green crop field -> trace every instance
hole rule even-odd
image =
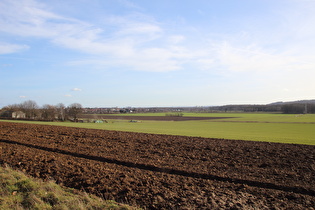
[[[260,113],[184,113],[183,117],[233,117],[229,119],[223,119],[219,121],[240,121],[244,122],[248,121],[267,122],[311,122],[315,123],[315,114],[308,114],[304,115],[298,114],[286,114]],[[165,116],[165,113],[139,113],[135,114],[118,114],[116,115],[125,116]],[[106,114],[102,115],[99,115],[105,117],[106,119]]]
[[[127,120],[107,120],[109,123],[102,123],[98,124],[94,123],[82,123],[60,122],[25,122],[28,123],[37,123],[51,125],[56,125],[97,129],[138,132],[161,134],[179,135],[229,139],[240,140],[265,141],[270,142],[289,143],[315,145],[315,115],[310,114],[304,115],[265,114],[247,113],[184,113],[184,116],[213,117],[234,117],[234,118],[210,120],[182,121],[143,121],[136,123],[131,123]],[[157,113],[155,114],[127,114],[133,116],[164,116],[166,113]],[[105,119],[106,119],[106,115],[100,115]]]

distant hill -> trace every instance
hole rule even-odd
[[[315,100],[297,100],[299,101],[278,102],[262,105],[247,104],[239,105],[229,105],[219,106],[209,107],[208,111],[213,112],[279,112],[289,114],[296,114],[311,113],[315,113]]]
[[[268,104],[266,105],[278,105],[293,104],[315,104],[315,99],[311,100],[299,100],[295,101],[281,102],[283,101],[279,102],[276,102]]]

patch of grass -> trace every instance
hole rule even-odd
[[[0,209],[14,209],[18,210],[29,209],[53,209],[68,210],[72,209],[74,210],[79,209],[83,210],[90,209],[115,209],[119,210],[136,209],[128,206],[119,204],[113,201],[106,201],[92,195],[82,192],[76,191],[72,189],[61,187],[52,181],[46,182],[32,178],[19,171],[14,170],[7,166],[3,167],[0,167]]]

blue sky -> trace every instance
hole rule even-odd
[[[0,0],[0,108],[9,104],[20,103],[27,100],[35,100],[39,105],[64,103],[66,105],[76,102],[80,103],[85,107],[113,107],[191,106],[200,106],[234,104],[264,104],[279,101],[287,101],[305,99],[315,99],[315,0],[175,0],[53,0],[49,1],[23,0]]]

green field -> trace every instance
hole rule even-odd
[[[269,114],[245,113],[184,113],[184,116],[213,117],[234,117],[234,118],[215,120],[181,121],[143,121],[136,123],[131,123],[126,120],[106,120],[109,122],[98,124],[92,123],[50,122],[26,122],[29,123],[36,123],[52,125],[56,125],[87,128],[137,132],[178,135],[195,136],[214,138],[219,138],[239,140],[248,140],[273,142],[302,144],[315,145],[315,114],[299,115]],[[134,116],[164,116],[166,113],[157,113],[155,114],[127,114]],[[101,117],[106,119],[106,114]]]

